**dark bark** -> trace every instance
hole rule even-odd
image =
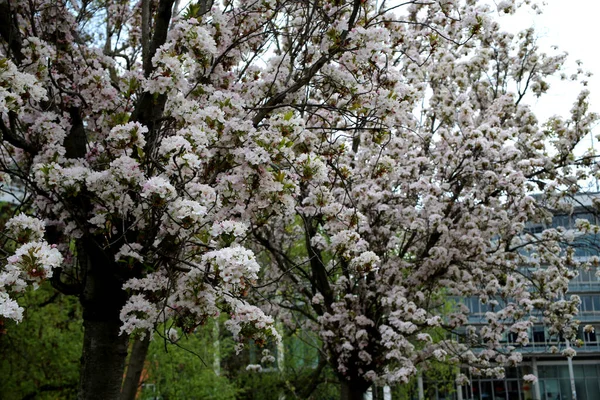
[[[25,151],[31,155],[31,156],[35,156],[38,152],[37,148],[36,148],[29,143],[19,134],[15,128],[17,118],[14,111],[9,111],[8,115],[9,117],[10,125],[6,126],[3,120],[0,119],[0,131],[2,134],[1,138],[9,143],[15,147],[19,148]]]
[[[112,259],[92,240],[86,240],[83,245],[85,254],[89,261],[87,266],[83,293],[80,298],[84,309],[84,321],[85,331],[81,378],[80,399],[116,400],[121,398],[121,387],[127,353],[127,337],[119,334],[121,323],[119,315],[127,297],[122,287],[126,277],[119,275],[118,268]],[[149,129],[147,140],[146,153],[150,155],[158,139],[160,121],[166,101],[166,95],[153,96],[145,91],[140,97],[132,114],[130,120],[140,122]],[[159,47],[165,43],[171,18],[171,10],[174,0],[160,0],[154,22],[154,32],[143,62],[145,76],[149,76],[153,68],[151,60]],[[134,358],[136,366],[131,365],[131,386],[137,387],[147,348],[146,351],[140,351]],[[82,148],[85,143],[80,140],[74,140],[72,144],[75,153]],[[73,133],[74,139],[80,139],[80,131],[79,127]],[[78,123],[79,114],[72,113],[72,118]]]
[[[146,144],[145,149],[146,154],[151,155],[158,141],[159,122],[162,117],[167,98],[165,94],[155,95],[147,92],[143,92],[138,99],[136,106],[131,115],[130,120],[139,122],[147,127],[149,131],[146,138]],[[144,76],[147,77],[153,72],[152,60],[158,48],[165,43],[171,18],[171,14],[174,0],[160,0],[155,20],[155,29],[150,43],[144,43],[148,47],[143,62]],[[145,41],[149,40],[146,36]]]
[[[144,74],[147,78],[153,70],[152,61],[151,61],[155,54],[158,48],[166,42],[172,11],[174,0],[160,0],[156,14],[154,31],[147,56],[143,61]]]
[[[84,320],[84,338],[80,384],[79,400],[119,400],[127,348],[127,335],[119,335],[121,322],[117,320]]]
[[[0,35],[8,45],[10,52],[9,56],[12,56],[12,60],[18,65],[24,60],[24,56],[22,52],[22,41],[16,13],[14,9],[16,2],[7,0],[8,1],[0,3]]]
[[[359,382],[342,380],[341,385],[340,400],[363,400],[364,396],[370,385],[365,382]]]
[[[87,136],[83,120],[81,116],[81,111],[79,107],[70,107],[68,111],[71,118],[72,126],[69,133],[64,141],[64,145],[66,153],[65,156],[71,159],[84,157],[86,153],[87,140]]]
[[[136,395],[140,385],[140,379],[143,369],[150,342],[149,335],[146,335],[144,339],[135,340],[133,344],[130,357],[127,366],[127,370],[121,393],[121,400],[135,400]]]
[[[330,307],[334,300],[333,293],[329,280],[325,265],[319,251],[314,248],[311,241],[317,234],[317,224],[312,217],[305,217],[304,221],[305,229],[305,243],[309,257],[312,275],[311,275],[313,290],[315,289],[324,296],[324,304],[328,311],[330,311]]]
[[[81,261],[87,261],[82,267],[85,273],[84,288],[80,298],[83,308],[84,330],[84,338],[80,382],[80,390],[78,398],[82,400],[118,400],[120,395],[125,363],[128,347],[128,335],[120,335],[121,322],[119,314],[126,300],[126,294],[122,289],[123,282],[116,274],[116,265],[101,248],[90,240],[84,239],[78,255]]]

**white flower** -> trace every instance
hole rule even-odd
[[[247,371],[254,372],[261,372],[262,370],[262,366],[258,364],[249,364],[246,368]]]
[[[150,198],[156,196],[164,200],[168,200],[176,195],[176,191],[174,187],[165,179],[161,177],[152,177],[145,182],[142,186],[142,191],[141,195],[145,198]]]
[[[136,331],[140,334],[142,338],[145,336],[147,331],[152,334],[155,322],[159,313],[155,305],[148,300],[142,295],[132,295],[120,312],[120,318],[123,323],[121,330],[121,335],[124,332],[130,334]]]
[[[211,229],[211,234],[214,238],[223,234],[227,234],[232,235],[237,238],[240,238],[244,236],[248,228],[246,224],[240,222],[230,220],[215,222]]]
[[[110,168],[109,170],[112,176],[120,180],[133,183],[137,183],[142,181],[143,177],[139,164],[136,160],[126,155],[123,155],[110,163]]]
[[[369,272],[376,268],[376,266],[380,261],[379,257],[375,253],[371,251],[367,251],[362,253],[357,257],[353,258],[350,263],[351,267],[360,272],[361,271]]]
[[[9,297],[7,293],[0,291],[0,317],[11,319],[20,322],[23,316],[23,308],[19,306],[17,302]]]
[[[6,223],[5,228],[10,231],[13,231],[10,233],[18,238],[26,234],[28,240],[39,240],[43,237],[45,230],[43,221],[36,218],[30,217],[24,214],[20,214],[12,218]]]
[[[459,374],[456,379],[456,383],[459,385],[465,385],[469,384],[469,380],[467,376],[464,374]]]
[[[126,259],[126,257],[131,257],[139,261],[139,262],[143,262],[144,260],[143,256],[138,253],[142,249],[142,245],[135,243],[125,243],[115,255],[115,261],[120,261],[118,260]]]
[[[444,350],[441,349],[437,349],[433,351],[433,354],[436,359],[440,361],[443,361],[445,358],[447,354],[448,353]]]
[[[169,205],[168,210],[168,214],[164,219],[165,228],[169,233],[174,234],[181,229],[186,229],[193,230],[196,224],[201,223],[207,212],[207,208],[196,201],[184,199],[178,199]]]
[[[537,383],[538,379],[535,375],[531,374],[528,374],[523,376],[523,380],[527,382],[533,383],[533,384]]]
[[[417,335],[417,339],[421,341],[431,342],[432,340],[431,336],[429,334],[425,333],[420,333],[418,334]]]
[[[318,305],[323,303],[324,299],[323,295],[320,293],[316,293],[314,297],[312,299],[312,304]]]
[[[206,253],[203,257],[204,261],[212,266],[212,271],[223,281],[225,289],[229,291],[236,291],[236,289],[244,289],[246,286],[246,280],[254,280],[258,278],[257,274],[260,269],[259,265],[256,261],[252,251],[239,246],[233,246]]]
[[[169,328],[165,333],[165,335],[169,340],[170,341],[174,343],[178,341],[179,339],[179,334],[177,330],[173,328]]]
[[[145,141],[144,134],[148,133],[148,128],[137,122],[130,122],[123,125],[118,125],[112,128],[106,139],[108,149],[117,150],[124,150],[127,154],[131,154],[134,146],[142,150],[146,142]]]
[[[247,327],[253,330],[263,331],[263,337],[269,336],[273,338],[277,341],[281,341],[281,337],[278,332],[274,329],[273,325],[274,321],[272,317],[268,316],[259,308],[248,304],[239,300],[227,297],[226,299],[233,309],[231,313],[231,319],[225,322],[225,326],[232,334],[235,341],[239,340],[243,328]]]
[[[3,58],[0,64],[0,112],[4,113],[9,110],[18,112],[19,108],[24,102],[22,95],[27,95],[28,98],[34,101],[46,99],[46,91],[43,87],[33,75],[26,73],[20,72],[15,64],[9,58]]]
[[[53,268],[57,268],[62,264],[63,258],[58,250],[44,242],[31,242],[22,246],[16,251],[14,255],[8,258],[9,264],[18,268],[25,274],[26,278],[35,281],[45,278],[51,277]]]
[[[262,352],[262,354],[261,363],[265,364],[269,364],[274,362],[275,361],[275,357],[273,357],[268,349],[264,349]]]
[[[570,347],[565,349],[560,353],[564,356],[569,358],[573,358],[577,353],[576,352],[573,348]]]

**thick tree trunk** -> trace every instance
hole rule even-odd
[[[116,275],[117,268],[113,260],[94,242],[84,239],[78,243],[78,253],[85,275],[82,292],[80,298],[83,309],[84,331],[84,338],[80,380],[79,400],[119,400],[128,348],[128,335],[119,335],[122,324],[120,318],[120,312],[125,303],[127,297],[122,288],[123,280]]]
[[[122,388],[120,400],[135,400],[136,395],[139,388],[141,375],[143,370],[144,364],[150,343],[149,334],[147,334],[144,339],[137,339],[133,344],[127,367],[126,377]]]
[[[369,387],[365,382],[356,383],[351,381],[341,381],[341,387],[340,400],[364,400],[364,396]]]
[[[121,323],[119,320],[105,321],[84,320],[84,340],[80,384],[79,400],[118,400],[120,396],[125,361],[127,354],[127,335],[119,335]]]

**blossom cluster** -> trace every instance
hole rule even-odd
[[[54,268],[61,268],[63,257],[56,247],[50,245],[42,239],[45,229],[43,223],[38,219],[19,214],[8,221],[5,226],[16,235],[12,240],[16,249],[13,255],[6,259],[6,263],[0,269],[0,317],[21,321],[23,314],[23,310],[11,296],[11,294],[23,292],[29,284],[38,285],[43,279],[52,278]]]

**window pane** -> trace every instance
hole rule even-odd
[[[493,398],[492,395],[492,386],[490,381],[481,381],[481,392],[479,398],[479,399],[484,400],[489,400]]]
[[[511,400],[517,400],[521,397],[519,389],[519,382],[516,380],[508,380],[506,381],[507,391],[507,398]],[[526,390],[524,389],[524,391],[528,391]],[[532,388],[529,389],[532,390]]]
[[[588,399],[600,399],[600,389],[598,385],[598,380],[594,379],[586,379],[585,381],[587,392]]]
[[[534,327],[533,330],[533,342],[536,343],[545,343],[545,339],[544,328],[542,327]]]
[[[507,393],[505,385],[505,381],[503,381],[497,380],[493,382],[494,398],[498,400],[501,399],[508,399],[507,397]]]
[[[570,216],[566,215],[556,215],[558,216],[554,216],[552,222],[552,226],[553,228],[562,227],[568,228],[570,225]]]
[[[568,379],[560,379],[560,397],[557,397],[557,399],[564,400],[572,400],[571,391],[570,380]]]
[[[557,377],[557,366],[541,366],[540,368],[539,366],[540,376],[541,376],[545,378],[553,378]]]
[[[588,221],[593,224],[595,223],[594,213],[578,213],[573,215],[573,221],[575,221],[578,219],[583,219]]]
[[[592,312],[593,310],[593,308],[592,297],[588,295],[581,296],[581,298],[582,303],[581,306],[581,310],[585,312]]]
[[[578,280],[582,282],[589,282],[591,277],[591,271],[589,271],[581,270],[579,275]]]
[[[600,311],[600,296],[592,296],[594,309],[596,311]]]
[[[597,341],[597,336],[595,331],[593,332],[591,332],[585,333],[585,338],[586,342],[591,343],[596,343]]]

